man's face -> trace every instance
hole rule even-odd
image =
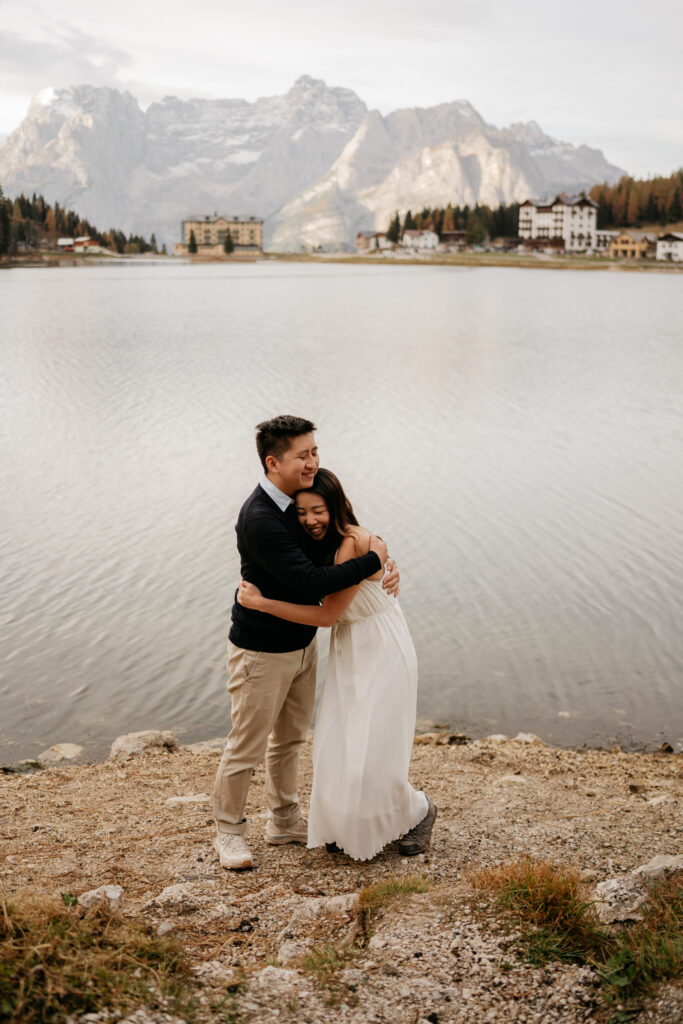
[[[298,490],[311,487],[319,465],[319,455],[313,432],[292,438],[289,447],[279,460],[273,455],[266,456],[266,464],[268,468],[268,476],[277,487],[286,494],[291,496]]]

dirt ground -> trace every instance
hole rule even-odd
[[[411,770],[412,783],[428,792],[439,811],[429,854],[402,860],[394,843],[369,863],[298,846],[270,847],[264,842],[265,800],[263,768],[256,770],[250,796],[248,837],[257,863],[254,871],[229,873],[220,868],[212,844],[214,834],[210,798],[221,745],[212,743],[77,766],[57,766],[32,775],[8,774],[0,779],[0,890],[4,896],[22,891],[79,894],[109,883],[123,887],[122,913],[146,918],[156,927],[175,934],[190,952],[199,975],[247,979],[247,987],[236,996],[237,1011],[246,1020],[309,1021],[569,1022],[596,1019],[595,980],[587,969],[567,966],[538,969],[514,960],[509,937],[494,918],[483,923],[473,911],[469,870],[526,855],[576,867],[589,885],[632,870],[656,856],[683,853],[681,803],[683,755],[552,749],[530,738],[449,743],[447,734],[416,739]],[[335,974],[335,999],[303,965],[304,953],[331,941],[348,944],[354,915],[329,903],[330,896],[351,895],[380,879],[423,873],[431,888],[387,907],[377,918],[369,943]],[[645,1007],[638,1020],[672,1024],[683,1020],[681,990],[671,985]],[[301,801],[306,807],[311,781],[311,741],[302,756]]]

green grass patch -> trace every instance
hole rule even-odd
[[[386,879],[377,882],[362,889],[359,895],[361,909],[370,912],[377,910],[398,898],[427,891],[432,885],[432,881],[422,874],[412,874],[404,876],[397,876],[393,875]]]
[[[173,939],[156,937],[143,925],[125,920],[108,909],[98,907],[86,912],[64,900],[59,903],[37,898],[0,901],[0,1020],[11,1024],[57,1024],[70,1015],[79,1015],[104,1009],[129,1010],[141,1004],[168,1007],[174,1014],[182,1011],[191,1018],[193,1005],[192,980],[185,954]]]
[[[582,896],[579,879],[572,871],[525,857],[523,860],[480,870],[470,877],[475,888],[493,893],[499,905],[517,917],[522,926],[528,958],[535,964],[542,964],[552,960],[579,964],[602,963],[612,950],[613,938],[597,921],[591,902]]]
[[[493,894],[498,905],[514,917],[522,932],[521,947],[527,959],[538,965],[553,961],[587,965],[596,969],[601,981],[605,1005],[619,1004],[622,1009],[617,1019],[627,1019],[637,1008],[642,997],[653,992],[660,982],[680,978],[683,973],[683,872],[676,872],[649,885],[649,900],[641,909],[643,921],[609,929],[599,923],[592,901],[585,898],[578,876],[571,870],[529,858],[480,870],[469,877],[477,891]]]
[[[683,977],[683,872],[676,872],[650,886],[650,899],[642,908],[643,920],[619,932],[617,947],[601,969],[601,977],[610,1001],[628,1002],[644,993],[651,994],[660,982]]]

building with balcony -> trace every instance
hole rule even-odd
[[[632,259],[647,258],[655,255],[657,239],[655,234],[629,228],[620,231],[610,244],[610,256],[613,258]]]
[[[174,255],[188,255],[190,240],[193,232],[197,247],[197,255],[211,256],[224,254],[224,246],[228,230],[233,241],[235,253],[263,253],[263,220],[252,216],[236,216],[230,217],[214,214],[213,216],[191,217],[181,222],[181,242],[174,245]]]
[[[584,195],[569,196],[563,193],[550,201],[527,200],[520,205],[518,235],[524,240],[543,240],[543,247],[554,247],[572,253],[591,253],[596,250],[597,215],[598,203]]]

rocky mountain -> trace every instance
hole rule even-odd
[[[499,129],[487,124],[467,100],[397,111],[385,116],[369,110],[355,93],[303,75],[284,96],[262,98],[252,103],[239,99],[182,101],[170,96],[142,111],[130,93],[84,85],[59,90],[45,89],[35,97],[22,124],[0,144],[0,182],[7,194],[38,192],[79,212],[103,230],[111,226],[148,235],[152,232],[169,245],[179,239],[179,221],[190,215],[217,212],[264,217],[266,245],[278,249],[350,244],[357,230],[385,226],[393,212],[436,204],[485,202],[491,204],[589,187],[596,182],[617,180],[625,171],[608,163],[600,151],[559,141],[546,136],[534,121]]]

